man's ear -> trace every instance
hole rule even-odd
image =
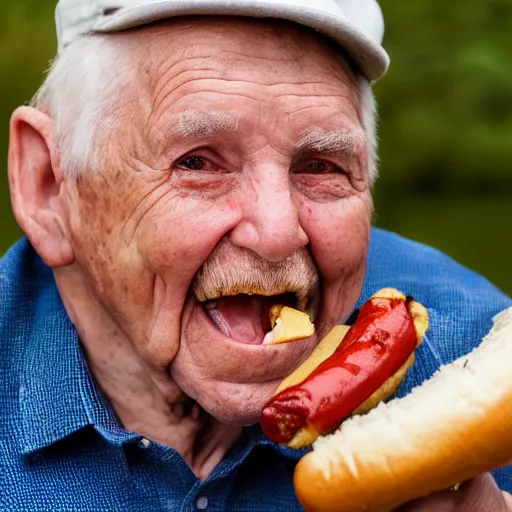
[[[74,260],[73,252],[68,239],[61,194],[63,179],[57,152],[53,147],[52,133],[53,121],[49,116],[31,107],[20,107],[12,115],[10,127],[10,141],[8,159],[8,170],[12,207],[16,220],[29,239],[36,251],[49,266],[55,268],[71,264]]]

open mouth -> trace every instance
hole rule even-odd
[[[272,328],[270,317],[270,311],[273,306],[278,305],[288,306],[307,313],[313,323],[317,314],[319,298],[318,288],[305,297],[299,297],[291,292],[278,293],[269,295],[245,293],[238,293],[234,295],[220,296],[203,300],[199,300],[203,297],[196,297],[215,326],[226,336],[238,342],[248,344],[262,344],[266,335]]]
[[[320,301],[320,285],[319,275],[307,248],[299,248],[282,261],[274,262],[263,259],[253,252],[233,245],[228,238],[224,238],[209,256],[195,275],[192,285],[192,290],[196,299],[219,332],[237,342],[254,345],[292,341],[308,338],[310,330],[302,329],[295,332],[295,337],[289,336],[286,328],[292,310],[315,331],[311,323],[315,321]],[[266,334],[271,331],[271,336],[265,339]],[[274,336],[278,329],[281,336]],[[273,306],[286,306],[281,309]],[[287,322],[283,319],[286,312]],[[276,323],[274,330],[272,323]]]

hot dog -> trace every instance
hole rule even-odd
[[[478,348],[471,353],[446,366],[406,397],[381,404],[366,415],[349,418],[336,433],[318,440],[314,445],[314,451],[302,458],[295,471],[294,483],[297,497],[307,512],[387,512],[410,500],[448,488],[484,472],[509,464],[512,459],[512,385],[511,372],[512,350],[512,307],[497,316],[493,328]]]
[[[361,308],[355,324],[351,327],[340,345],[314,368],[305,363],[311,371],[296,383],[296,378],[289,379],[290,386],[279,391],[262,410],[261,423],[264,432],[270,440],[294,448],[299,448],[310,444],[319,436],[332,432],[345,419],[355,412],[360,413],[370,409],[393,393],[414,360],[414,351],[428,327],[428,314],[423,306],[393,289],[384,289],[377,293]]]

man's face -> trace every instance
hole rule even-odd
[[[86,172],[75,185],[67,186],[69,225],[77,266],[107,316],[119,328],[143,365],[160,379],[173,381],[215,417],[225,421],[249,423],[257,420],[260,410],[279,382],[308,356],[318,341],[334,324],[347,318],[358,299],[364,276],[372,205],[367,178],[366,143],[361,123],[355,77],[345,62],[319,38],[309,32],[283,24],[248,20],[203,18],[177,21],[139,30],[134,34],[117,36],[131,53],[134,69],[131,85],[122,91],[121,121],[105,145],[103,168],[96,174]],[[316,311],[316,333],[312,338],[274,346],[262,346],[269,306],[282,301]]]

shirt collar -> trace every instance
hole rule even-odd
[[[88,369],[86,360],[81,350],[77,331],[71,322],[63,306],[51,270],[37,257],[35,261],[37,279],[29,284],[34,304],[31,332],[26,347],[24,368],[20,379],[19,400],[23,431],[23,452],[27,454],[48,446],[87,426],[91,426],[111,443],[120,444],[140,436],[122,429],[114,413],[103,398],[94,383]]]

